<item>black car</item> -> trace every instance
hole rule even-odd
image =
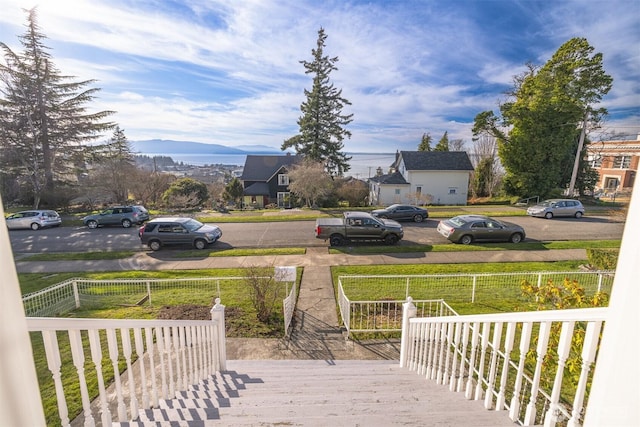
[[[428,211],[425,209],[417,206],[398,204],[394,204],[383,209],[373,210],[371,213],[372,215],[380,218],[391,219],[398,221],[402,221],[404,220],[408,221],[421,222],[428,218]]]

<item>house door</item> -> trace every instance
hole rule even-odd
[[[289,208],[291,207],[290,202],[290,193],[288,192],[278,192],[277,197],[277,203],[279,208]]]

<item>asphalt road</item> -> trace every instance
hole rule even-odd
[[[126,229],[118,227],[108,227],[91,230],[85,227],[61,227],[36,231],[28,230],[9,230],[13,253],[76,252],[83,252],[105,250],[113,251],[124,250],[148,250],[140,244],[137,227]],[[224,234],[214,247],[230,248],[265,247],[298,247],[327,246],[328,242],[314,238],[315,221],[293,221],[289,222],[248,223],[227,223],[219,224]],[[522,225],[527,233],[527,241],[586,240],[621,239],[625,224],[618,218],[602,216],[590,216],[579,219],[571,218],[557,218],[550,220],[519,216],[499,218]],[[405,237],[399,244],[403,245],[420,244],[444,244],[450,242],[436,232],[437,219],[429,219],[422,223],[402,223],[405,231]]]

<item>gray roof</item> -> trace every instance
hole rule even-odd
[[[390,174],[381,175],[379,176],[375,176],[368,179],[371,181],[377,182],[381,184],[400,185],[407,185],[409,184],[404,178],[401,173],[396,171]]]
[[[301,160],[300,156],[287,154],[289,155],[247,155],[242,175],[240,179],[244,181],[268,181],[284,167],[289,166]]]
[[[270,193],[269,189],[269,185],[267,183],[257,182],[259,183],[254,183],[249,186],[245,188],[243,194],[246,195],[250,196],[267,195],[267,197]]]
[[[394,165],[397,169],[402,159],[407,170],[445,170],[474,171],[473,167],[467,153],[463,151],[400,151],[396,156],[396,160]]]

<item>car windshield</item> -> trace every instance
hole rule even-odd
[[[189,231],[195,231],[201,228],[204,224],[198,221],[193,219],[190,219],[182,224]]]
[[[538,205],[540,206],[547,207],[552,205],[556,202],[552,200],[545,200]]]

